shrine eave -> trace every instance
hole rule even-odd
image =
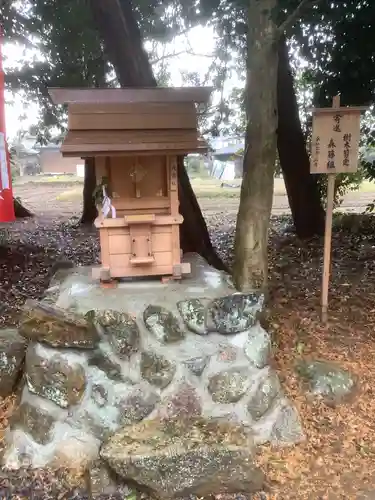
[[[89,88],[51,88],[48,90],[54,104],[62,104],[79,103],[83,104],[128,103],[176,103],[187,102],[204,103],[208,102],[213,89],[210,87],[169,87],[144,88]]]

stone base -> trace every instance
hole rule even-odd
[[[143,420],[198,417],[239,422],[252,434],[256,443],[270,442],[277,445],[292,444],[304,438],[297,412],[284,395],[277,376],[269,366],[271,344],[268,333],[259,325],[258,316],[263,306],[263,297],[258,294],[238,294],[227,275],[212,268],[199,256],[191,255],[186,258],[192,269],[191,275],[179,282],[162,283],[158,280],[122,281],[115,289],[103,288],[92,279],[92,268],[75,268],[54,280],[44,299],[48,304],[85,317],[88,326],[94,324],[98,335],[91,335],[92,346],[86,342],[84,348],[77,347],[72,331],[64,340],[64,348],[57,347],[53,323],[47,324],[51,331],[46,335],[46,324],[35,325],[26,356],[26,382],[22,396],[20,409],[14,417],[8,430],[4,462],[7,467],[59,465],[81,466],[97,459],[101,443],[122,426]],[[79,321],[81,338],[85,330]],[[67,343],[69,338],[73,338],[71,346]]]

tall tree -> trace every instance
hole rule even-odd
[[[283,41],[279,46],[285,48],[279,65],[277,98],[279,111],[278,120],[278,142],[279,156],[295,227],[298,236],[306,238],[322,233],[324,226],[324,214],[316,181],[309,174],[309,159],[299,116],[295,90],[293,84],[293,79],[290,69],[289,56]],[[225,78],[229,78],[235,67],[237,78],[242,79],[247,55],[247,38],[248,30],[247,15],[249,11],[249,0],[233,0],[229,1],[201,0],[199,4],[199,8],[205,18],[209,18],[219,36],[217,55],[219,60],[210,66],[210,73],[215,75],[215,87],[223,90]],[[246,133],[246,113],[241,113],[246,106],[242,88],[234,88],[230,95],[221,99],[215,118],[213,132],[219,128],[224,131],[228,128],[235,133]],[[292,0],[280,0],[275,3],[274,15],[279,17],[283,10],[295,13],[295,21],[299,21],[301,10],[296,10],[296,2]],[[292,149],[288,144],[293,144],[297,150]],[[288,30],[288,36],[296,30]],[[231,59],[228,65],[228,53]],[[236,108],[238,113],[233,113]]]
[[[302,129],[293,79],[285,36],[279,41],[279,56],[277,84],[278,125],[277,132],[277,141],[279,158],[282,170],[294,223],[297,235],[301,238],[307,238],[324,232],[324,213],[315,176],[310,175],[310,161],[306,146],[305,136]]]
[[[140,30],[135,17],[135,12],[131,0],[108,0],[104,3],[100,0],[90,0],[93,15],[102,38],[109,58],[114,67],[121,86],[126,87],[156,87],[156,80],[146,53],[143,47]],[[180,231],[182,248],[185,252],[190,251],[196,252],[203,256],[211,265],[222,269],[226,268],[212,246],[206,224],[183,163],[183,157],[179,157],[178,165],[179,183],[180,211],[184,218]]]
[[[35,58],[23,66],[7,72],[6,79],[9,88],[16,92],[23,91],[29,100],[36,100],[40,105],[40,113],[38,129],[38,140],[45,143],[52,138],[51,131],[64,131],[66,124],[66,114],[64,108],[53,106],[48,91],[49,86],[103,86],[107,85],[106,76],[110,68],[103,56],[103,52],[94,27],[90,11],[87,7],[86,0],[68,0],[63,2],[58,0],[34,0],[20,5],[16,2],[9,2],[7,9],[2,12],[8,20],[6,33],[12,41],[22,41],[24,45],[40,50],[42,58]],[[92,223],[96,215],[96,207],[91,193],[95,184],[95,170],[86,161],[84,188],[82,223]],[[23,209],[17,201],[18,210]]]
[[[278,65],[277,42],[277,26],[272,14],[277,6],[277,0],[266,0],[262,2],[250,0],[248,9],[247,58],[247,76],[246,99],[247,121],[243,175],[238,216],[236,225],[234,279],[236,286],[241,290],[261,289],[266,285],[267,275],[267,247],[268,229],[273,197],[273,184],[276,155],[277,103],[277,69]]]
[[[267,289],[268,265],[267,252],[269,223],[272,205],[277,139],[278,111],[277,100],[277,82],[279,63],[278,49],[280,41],[286,30],[298,20],[303,9],[310,0],[303,0],[292,10],[284,21],[280,23],[280,19],[283,13],[282,2],[277,0],[249,0],[248,9],[247,44],[247,73],[246,102],[247,120],[243,180],[241,189],[240,204],[237,220],[235,242],[235,260],[233,273],[236,286],[241,290]]]

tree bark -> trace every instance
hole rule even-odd
[[[89,158],[85,160],[84,184],[83,193],[83,210],[80,222],[82,224],[92,224],[96,218],[98,214],[93,194],[96,186],[96,179],[94,162],[94,158]]]
[[[268,270],[267,250],[269,222],[272,206],[275,164],[276,160],[277,100],[277,71],[278,67],[277,28],[273,20],[273,12],[277,5],[277,0],[250,0],[248,12],[248,37],[246,105],[247,117],[247,125],[245,143],[244,169],[236,231],[235,248],[234,280],[237,287],[243,291],[258,289],[266,290]]]
[[[300,121],[292,71],[290,65],[287,44],[284,36],[279,43],[279,58],[277,87],[278,117],[278,127],[277,136],[278,152],[296,232],[300,238],[309,238],[315,235],[322,235],[324,231],[324,212],[320,198],[315,176],[310,174],[310,163],[305,140]]]
[[[16,198],[13,199],[14,205],[14,209],[16,218],[25,218],[32,217],[33,215],[28,209],[24,207],[20,201]]]
[[[235,179],[238,179],[243,177],[243,158],[241,157],[236,157],[234,161],[234,169]]]
[[[157,83],[146,53],[143,47],[141,34],[134,13],[131,0],[90,0],[91,7],[95,21],[104,43],[108,57],[114,66],[121,86],[126,87],[155,87]],[[211,264],[220,269],[227,269],[216,253],[212,245],[204,219],[181,158],[178,165],[180,201],[180,211],[185,220],[180,229],[181,245],[184,252],[190,251],[197,252]]]

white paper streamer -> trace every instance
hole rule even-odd
[[[106,218],[111,211],[112,217],[112,218],[116,218],[116,211],[115,207],[112,206],[111,199],[107,196],[106,191],[104,186],[102,186],[103,197],[102,212],[103,216]]]

